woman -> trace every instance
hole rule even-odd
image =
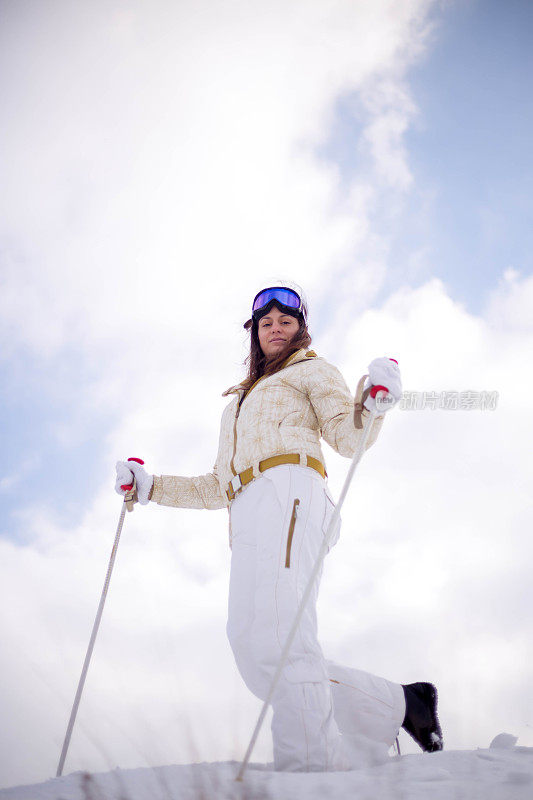
[[[264,700],[309,576],[336,506],[325,481],[327,474],[319,439],[321,435],[339,454],[352,458],[374,401],[369,393],[371,385],[383,385],[394,403],[401,398],[399,367],[392,359],[379,358],[370,363],[367,383],[359,382],[355,402],[340,372],[308,347],[312,341],[307,328],[307,309],[299,286],[280,284],[261,290],[253,300],[251,317],[244,325],[251,337],[247,379],[222,393],[232,398],[222,414],[218,453],[212,472],[198,477],[151,476],[136,462],[117,462],[117,492],[136,475],[138,500],[179,507],[215,509],[228,506],[232,553],[227,632],[239,671],[252,693]],[[295,771],[348,770],[372,754],[384,753],[393,743],[401,724],[426,751],[442,750],[442,737],[436,711],[436,689],[427,682],[405,686],[325,660],[317,639],[316,603],[319,586],[317,579],[271,703],[275,769]],[[374,443],[383,424],[384,414],[375,417],[366,447]],[[331,541],[334,545],[340,532],[340,519]]]

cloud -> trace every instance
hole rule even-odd
[[[374,354],[391,354],[399,359],[407,391],[494,390],[500,394],[494,411],[396,411],[386,421],[380,438],[361,466],[344,511],[344,533],[322,590],[323,637],[337,657],[402,682],[430,679],[438,685],[449,747],[480,745],[499,727],[519,731],[523,741],[528,741],[531,703],[526,666],[532,655],[526,632],[531,627],[531,592],[528,568],[532,553],[527,535],[531,479],[528,397],[533,387],[532,378],[519,369],[533,346],[531,324],[522,328],[524,301],[528,296],[531,280],[514,275],[503,280],[483,317],[472,315],[451,299],[442,283],[435,279],[416,289],[400,289],[381,306],[363,315],[349,330],[347,352],[357,352],[364,365]],[[340,489],[346,467],[337,456],[330,456],[330,482]],[[344,374],[357,379],[352,357],[341,365]],[[520,390],[514,391],[517,372],[524,378]]]
[[[338,94],[368,88],[371,121],[367,135],[378,173],[404,174],[400,118],[407,119],[413,105],[400,83],[412,49],[419,48],[425,34],[424,13],[429,4],[378,2],[370,8],[342,3],[326,7],[319,3],[234,4],[213,24],[211,3],[156,4],[148,14],[143,4],[94,5],[92,11],[63,11],[49,4],[30,16],[12,11],[4,42],[18,79],[6,89],[6,103],[12,119],[1,173],[10,192],[3,202],[5,262],[0,318],[10,354],[23,345],[46,357],[62,354],[70,344],[99,359],[104,351],[116,369],[131,339],[137,340],[137,355],[153,357],[157,337],[190,343],[191,328],[202,337],[204,309],[216,308],[223,289],[238,285],[244,297],[256,286],[256,276],[273,267],[303,274],[311,287],[331,260],[349,258],[361,240],[353,237],[365,216],[362,207],[338,202],[335,170],[313,159],[312,146],[324,133]],[[229,319],[246,313],[235,296],[225,299]],[[196,302],[199,273],[203,276],[200,309]],[[180,356],[187,346],[174,345]],[[380,85],[375,75],[386,73]]]
[[[530,339],[532,335],[533,323],[531,313],[533,305],[533,279],[530,275],[523,278],[518,270],[509,267],[504,273],[499,285],[490,298],[488,303],[487,314],[493,326],[500,331],[504,332],[510,328],[514,334],[521,332]]]
[[[23,461],[20,466],[19,470],[13,473],[3,476],[0,480],[0,493],[11,493],[33,472],[39,467],[40,463],[39,459],[34,456]]]

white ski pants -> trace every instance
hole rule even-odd
[[[230,506],[232,552],[227,633],[240,673],[249,689],[260,699],[265,700],[282,650],[334,509],[334,503],[323,478],[311,468],[297,465],[280,465],[264,472],[241,491]],[[405,715],[405,700],[402,686],[362,671],[337,665],[324,659],[317,637],[316,603],[319,583],[318,579],[308,603],[272,701],[273,713],[272,728],[275,769],[294,771],[322,771],[341,770],[382,761],[394,741]],[[339,539],[340,521],[332,543]]]

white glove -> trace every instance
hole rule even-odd
[[[368,366],[369,376],[365,381],[364,390],[371,388],[373,386],[383,386],[388,390],[388,394],[378,396],[378,401],[368,393],[364,405],[369,411],[375,411],[383,413],[392,408],[402,398],[402,386],[400,372],[397,362],[393,359],[386,357],[381,357],[373,360]]]
[[[153,476],[147,473],[141,464],[133,460],[126,461],[128,462],[120,461],[116,462],[116,470],[117,476],[115,485],[115,489],[120,495],[125,496],[126,490],[120,488],[124,485],[131,485],[135,475],[137,495],[140,504],[144,505],[149,502],[149,494],[153,484]]]

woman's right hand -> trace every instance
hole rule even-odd
[[[153,475],[147,473],[141,464],[136,460],[130,459],[127,461],[118,461],[116,464],[116,470],[117,476],[116,478],[115,489],[119,495],[125,496],[127,490],[121,487],[131,485],[135,476],[137,496],[140,504],[144,505],[149,502],[149,497],[153,484]]]

